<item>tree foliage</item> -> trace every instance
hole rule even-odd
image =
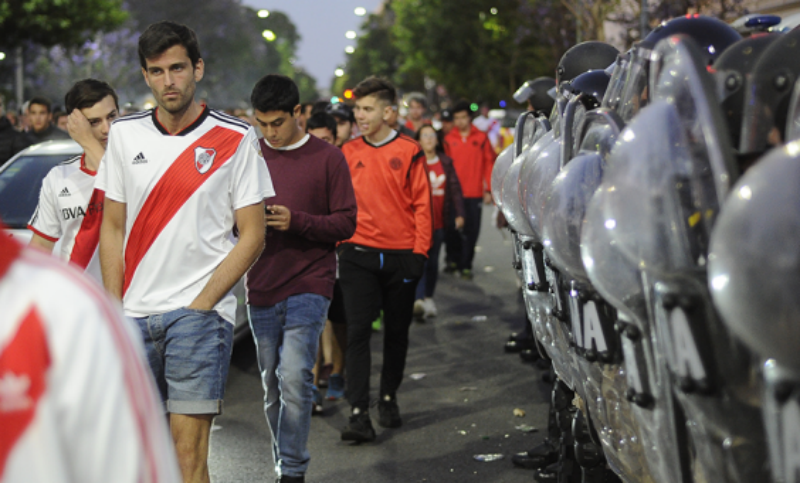
[[[0,4],[0,45],[7,47],[15,47],[28,42],[48,47],[56,45],[69,46],[79,46],[88,40],[97,32],[109,32],[121,25],[126,17],[126,13],[122,8],[122,0],[3,0]]]
[[[558,59],[563,52],[574,43],[574,19],[559,0],[394,0],[392,4],[397,16],[393,31],[403,60],[398,72],[421,71],[438,83],[444,85],[454,96],[494,102],[508,97],[524,80],[543,75],[553,76]]]

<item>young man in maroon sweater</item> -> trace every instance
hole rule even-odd
[[[272,435],[272,446],[275,468],[281,482],[302,482],[310,459],[306,446],[312,408],[312,371],[316,358],[320,334],[324,326],[336,276],[335,244],[354,235],[356,225],[356,202],[349,169],[341,150],[301,130],[296,121],[301,109],[297,87],[290,78],[279,75],[267,75],[257,82],[251,95],[256,124],[263,135],[260,147],[276,187],[276,196],[266,200],[266,246],[261,256],[248,273],[246,282],[250,323],[255,341],[265,395],[265,413]]]

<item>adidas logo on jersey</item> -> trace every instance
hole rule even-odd
[[[33,402],[29,396],[29,392],[31,384],[30,377],[24,373],[18,376],[7,370],[0,379],[0,413],[7,413],[26,410],[32,406]]]
[[[132,164],[146,164],[148,161],[145,157],[141,151],[137,156],[133,159]]]
[[[365,165],[359,160],[356,166],[355,167],[356,169],[361,168],[365,168]]]
[[[62,191],[60,192],[58,196],[60,197],[64,197],[71,196],[71,194],[68,189],[67,187],[64,187]]]

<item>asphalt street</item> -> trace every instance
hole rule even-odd
[[[378,434],[375,443],[357,445],[340,441],[340,432],[350,412],[346,401],[326,402],[324,415],[312,418],[309,446],[311,460],[306,482],[532,482],[531,471],[514,468],[510,460],[511,454],[534,447],[544,436],[547,418],[548,386],[539,379],[541,372],[514,355],[504,353],[503,345],[510,331],[520,330],[524,321],[524,309],[511,265],[510,240],[493,226],[493,207],[485,206],[473,281],[465,281],[442,273],[435,297],[440,316],[425,323],[413,323],[405,379],[397,395],[404,424],[399,429],[384,429],[377,425],[377,408],[372,409],[374,425]],[[270,448],[270,436],[263,412],[263,397],[252,341],[247,338],[235,347],[225,400],[224,414],[216,419],[212,434],[210,465],[213,482],[273,482],[275,477]],[[382,354],[382,335],[375,332],[372,341],[373,366],[372,388],[375,399]],[[475,461],[474,455],[502,454],[505,458],[489,462]],[[519,426],[532,426],[539,431],[525,432]],[[524,417],[515,416],[515,408],[524,411]]]

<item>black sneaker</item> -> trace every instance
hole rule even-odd
[[[368,413],[359,411],[352,414],[348,423],[342,431],[341,436],[341,441],[368,442],[375,441],[376,436]]]
[[[402,422],[399,411],[399,408],[395,399],[384,395],[378,403],[379,418],[378,422],[381,427],[388,428],[397,428],[401,426]]]
[[[457,265],[455,262],[446,262],[443,272],[447,274],[454,274],[458,271]]]
[[[304,476],[294,476],[282,475],[277,481],[276,483],[304,483],[305,481]]]
[[[541,444],[526,452],[516,454],[511,457],[512,463],[518,467],[528,469],[542,469],[558,461],[558,447],[552,443],[549,439],[545,439]]]

